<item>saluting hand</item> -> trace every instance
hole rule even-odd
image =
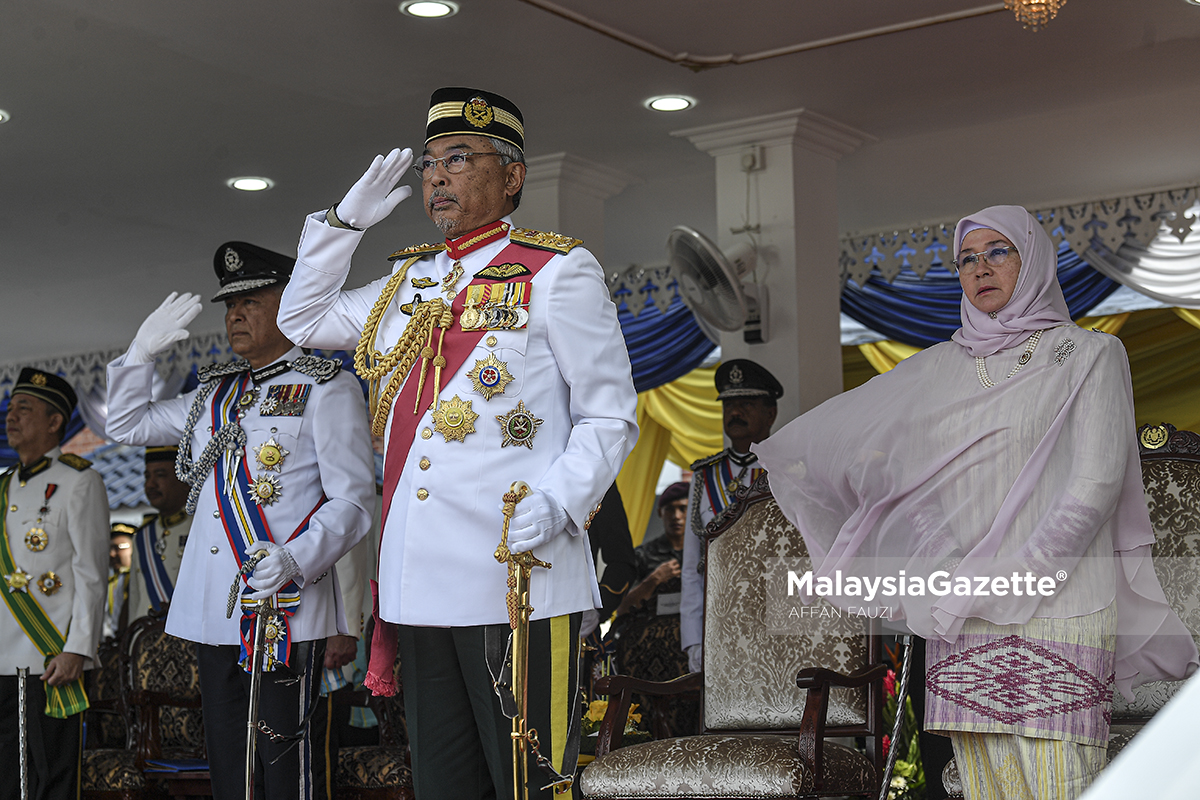
[[[201,312],[202,306],[199,295],[188,293],[179,294],[173,291],[142,323],[136,335],[130,352],[132,363],[149,363],[154,361],[156,355],[165,350],[172,344],[188,337],[187,325]]]
[[[350,189],[336,207],[336,216],[344,223],[358,229],[366,229],[387,217],[399,203],[412,194],[411,186],[396,186],[412,163],[413,155],[411,149],[397,149],[392,150],[387,156],[377,155],[365,173]]]

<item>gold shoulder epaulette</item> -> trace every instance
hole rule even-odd
[[[543,232],[529,229],[515,228],[510,232],[510,240],[531,247],[565,254],[575,247],[582,244],[582,240],[552,232]]]
[[[413,256],[418,256],[432,254],[445,250],[446,246],[444,242],[440,243],[426,243],[405,248],[397,251],[387,258],[390,262]]]
[[[702,458],[694,462],[691,466],[691,470],[694,472],[701,468],[721,461],[725,455],[725,451],[722,451],[710,456]]]
[[[73,453],[63,453],[57,458],[60,462],[70,467],[79,471],[83,471],[91,466],[92,462]]]
[[[154,513],[143,513],[142,527],[146,525],[157,518],[160,514],[156,512]]]

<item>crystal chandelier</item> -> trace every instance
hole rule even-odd
[[[1049,21],[1055,18],[1060,8],[1065,4],[1067,0],[1004,0],[1005,8],[1013,12],[1017,21],[1021,23],[1024,28],[1035,32],[1047,25]]]

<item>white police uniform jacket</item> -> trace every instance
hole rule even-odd
[[[681,606],[681,647],[685,650],[692,645],[702,643],[703,630],[705,574],[698,571],[701,555],[704,551],[704,541],[700,535],[719,512],[727,506],[732,496],[729,485],[732,481],[742,486],[749,486],[764,471],[755,454],[747,454],[736,461],[731,457],[732,450],[728,448],[720,453],[699,460],[692,464],[693,474],[685,523],[684,554],[681,570],[682,587]]]
[[[167,522],[160,513],[145,519],[134,538],[134,552],[131,563],[128,598],[129,613],[128,618],[130,622],[149,613],[152,608],[151,597],[151,585],[155,595],[169,602],[180,571],[186,544],[194,518],[182,511]],[[160,562],[169,582],[170,589],[159,578],[156,562]],[[156,552],[143,552],[152,530]],[[143,569],[143,558],[150,567],[150,573]]]
[[[554,568],[533,570],[530,595],[534,620],[601,606],[585,525],[636,442],[636,399],[626,347],[599,263],[587,250],[577,247],[554,255],[531,280],[527,328],[485,332],[459,369],[443,376],[439,399],[470,401],[478,419],[462,441],[451,441],[434,431],[427,388],[419,422],[390,503],[380,546],[379,609],[383,619],[409,625],[460,626],[506,622],[506,567],[492,558],[502,531],[502,495],[518,480],[549,493],[568,515],[567,531],[533,552]],[[387,277],[352,291],[339,291],[361,232],[330,227],[321,212],[307,218],[295,268],[280,305],[279,327],[290,339],[312,347],[354,348]],[[375,347],[384,353],[397,343],[409,320],[400,307],[413,302],[417,294],[432,300],[455,262],[444,251],[417,260],[380,320]],[[506,445],[499,416],[515,410],[519,402],[541,423],[528,446]],[[513,380],[487,400],[469,378],[474,364],[491,356],[503,363]],[[511,242],[508,232],[463,256],[459,292]],[[385,442],[398,416],[415,413],[412,406],[390,409]],[[419,362],[407,380],[419,379]]]
[[[344,371],[324,383],[293,370],[258,381],[260,394],[240,422],[248,437],[241,457],[249,459],[252,475],[275,475],[279,487],[278,500],[262,507],[276,543],[286,545],[303,575],[295,581],[301,588],[300,606],[290,620],[291,642],[306,641],[348,632],[333,563],[363,537],[369,527],[374,499],[374,464],[360,384]],[[201,487],[166,626],[167,632],[185,639],[211,645],[239,644],[240,610],[226,618],[227,598],[239,567],[220,514],[214,471],[210,469]],[[177,399],[151,402],[152,363],[126,366],[124,355],[108,365],[108,437],[127,444],[164,445],[180,443],[197,390]],[[310,387],[302,413],[284,416],[262,413],[272,385]],[[190,444],[193,457],[199,457],[208,441],[212,399],[210,395],[194,427]],[[271,440],[287,452],[277,473],[265,469],[256,460],[256,450]],[[286,540],[325,495],[328,500],[313,513],[307,529],[290,542]],[[281,359],[290,362],[303,354],[295,347]]]
[[[89,468],[87,461],[71,455],[65,458],[75,467],[59,460],[61,449],[55,448],[45,454],[51,464],[30,477],[22,487],[14,466],[5,510],[5,528],[15,566],[33,578],[24,590],[36,599],[65,640],[64,651],[95,659],[106,598],[110,525],[106,491],[99,473]],[[43,674],[45,658],[22,630],[7,606],[0,607],[0,674],[15,675],[17,667],[29,667],[31,676]],[[44,532],[44,547],[38,551],[26,545],[27,534],[36,528]],[[35,548],[40,544],[36,536],[30,537]],[[0,591],[10,591],[5,584]]]

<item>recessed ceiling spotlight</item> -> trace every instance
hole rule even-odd
[[[433,1],[429,0],[406,0],[398,5],[401,12],[411,16],[422,18],[442,18],[452,16],[458,12],[459,8],[457,3],[446,0]]]
[[[271,189],[274,185],[274,181],[268,178],[252,176],[244,176],[230,179],[226,181],[227,186],[234,189],[247,192],[256,192]]]
[[[648,108],[662,112],[671,112],[684,110],[696,105],[695,99],[686,96],[678,95],[669,95],[665,96],[659,96],[648,99],[643,104]]]
[[[0,108],[0,124],[8,121],[12,116],[6,111]]]

